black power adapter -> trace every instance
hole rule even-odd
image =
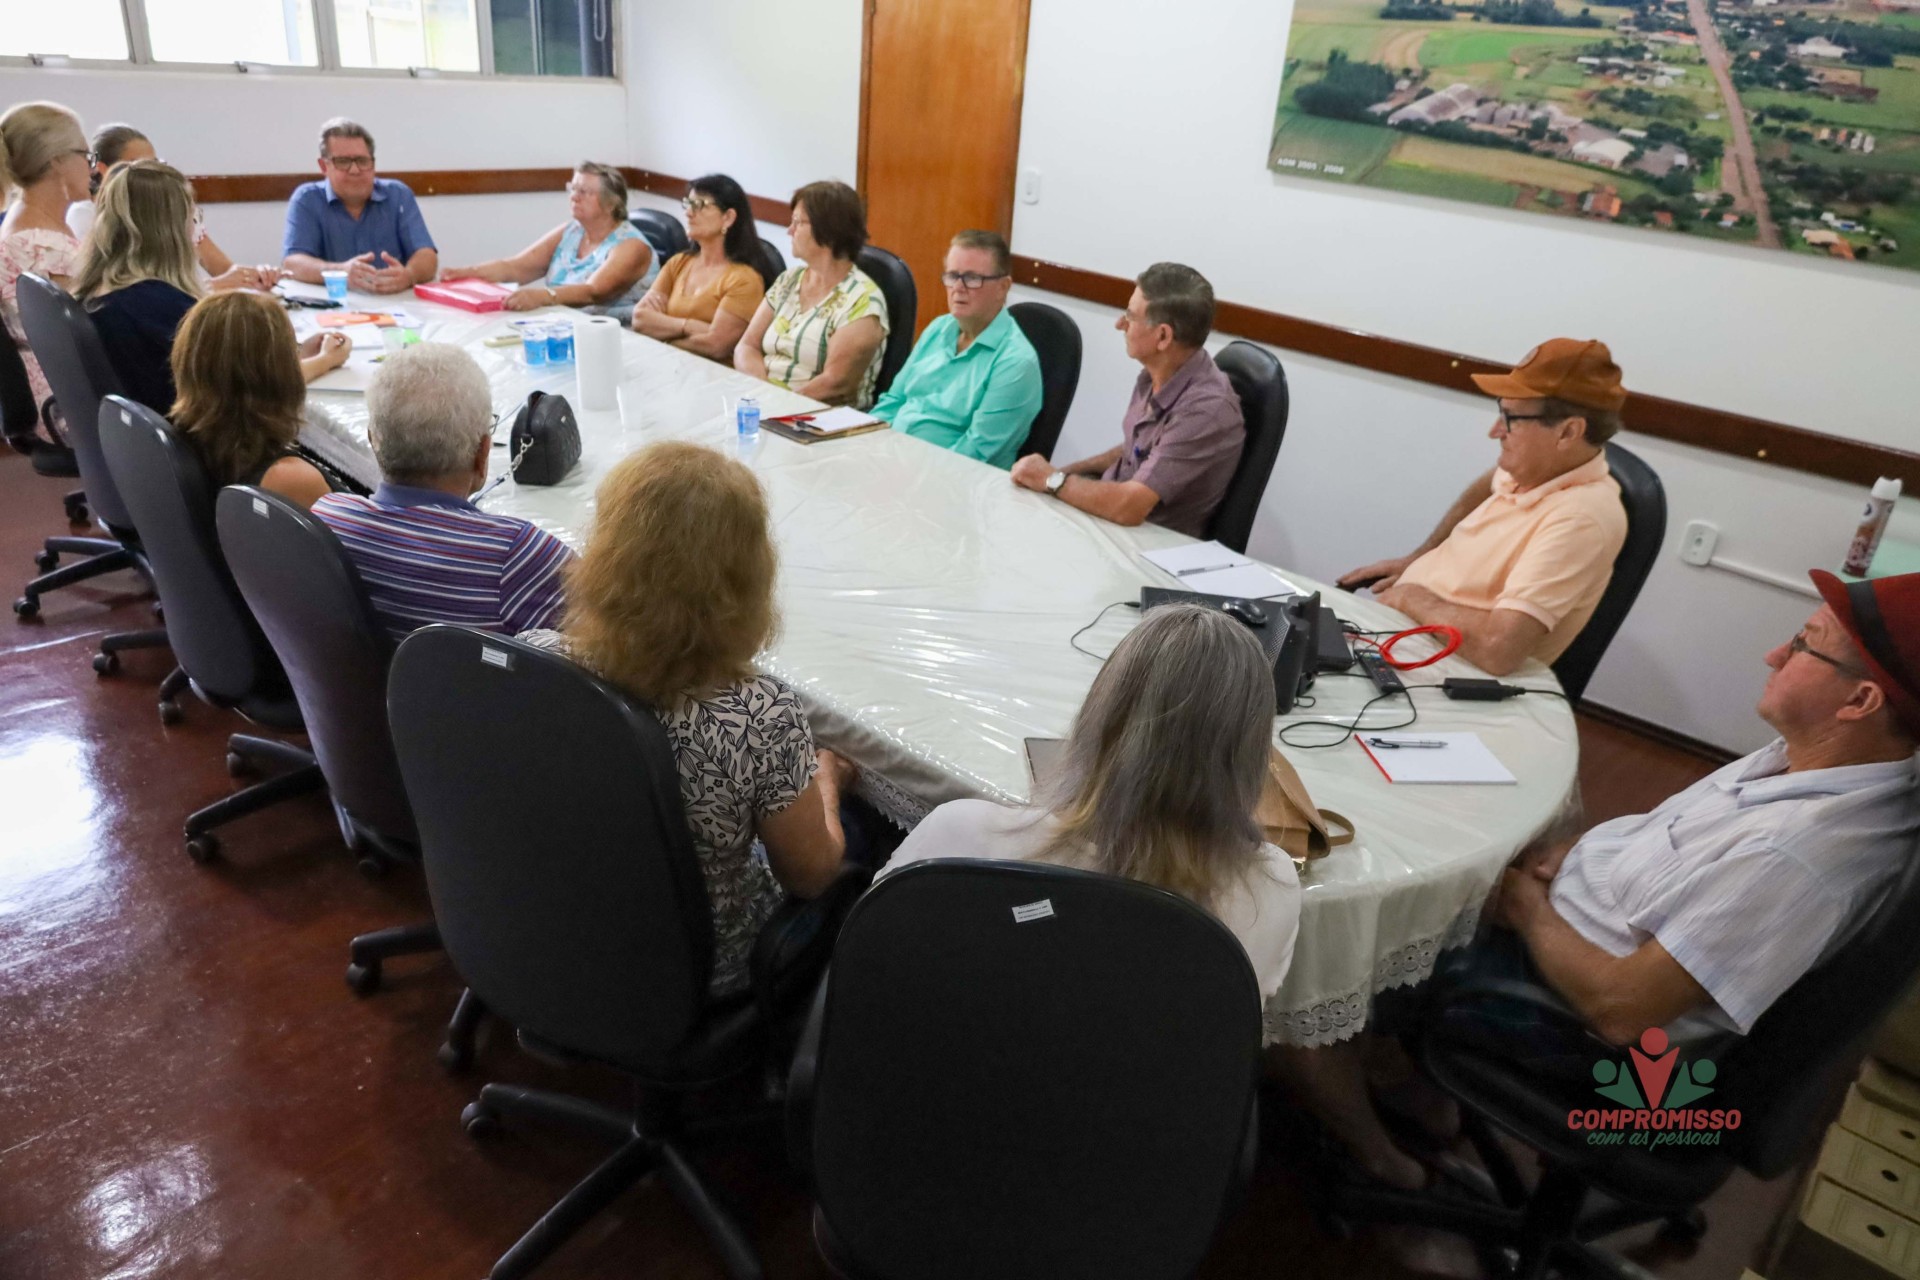
[[[1445,696],[1457,700],[1488,701],[1500,701],[1519,696],[1530,691],[1523,687],[1506,684],[1494,679],[1449,677],[1443,681],[1442,688]]]

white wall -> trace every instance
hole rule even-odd
[[[627,81],[630,90],[632,140],[637,164],[683,178],[726,171],[751,193],[781,199],[806,182],[832,178],[852,183],[856,178],[861,46],[860,0],[728,0],[704,4],[662,0],[633,0],[628,4]]]
[[[1290,9],[1264,0],[1188,0],[1175,23],[1148,0],[1033,0],[1020,164],[1041,171],[1041,201],[1016,205],[1014,243],[1018,252],[1126,277],[1162,257],[1189,262],[1210,276],[1222,298],[1475,355],[1513,360],[1548,335],[1599,336],[1610,342],[1633,388],[1900,447],[1919,448],[1920,277],[1546,218],[1283,178],[1264,169]],[[1750,749],[1768,735],[1750,711],[1763,675],[1758,655],[1790,633],[1814,602],[1789,591],[1682,564],[1671,554],[1688,519],[1708,518],[1722,529],[1720,554],[1792,578],[1840,559],[1864,494],[1852,487],[1649,439],[1625,437],[1664,477],[1670,504],[1669,548],[1590,689],[1591,699],[1731,749]],[[1253,552],[1321,577],[1415,545],[1464,481],[1491,459],[1486,402],[1281,351],[1294,393],[1290,431],[1251,541]],[[1088,354],[1061,450],[1078,457],[1111,444],[1132,375],[1105,310],[1052,298],[1082,321]],[[1898,531],[1920,537],[1920,514],[1906,511]]]

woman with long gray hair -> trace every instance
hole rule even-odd
[[[1117,647],[1089,689],[1056,772],[1039,787],[1035,807],[1014,810],[980,800],[956,800],[933,810],[901,845],[886,869],[942,856],[1043,861],[1127,877],[1178,893],[1207,908],[1241,940],[1266,996],[1278,988],[1289,967],[1298,926],[1301,890],[1290,858],[1265,840],[1255,816],[1265,781],[1275,698],[1270,664],[1248,629],[1215,610],[1193,605],[1155,608]]]

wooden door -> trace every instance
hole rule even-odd
[[[939,280],[948,243],[955,232],[972,227],[1010,234],[1030,0],[866,0],[859,166],[859,186],[867,202],[870,241],[899,255],[913,272],[920,302],[914,332],[945,311],[945,296]]]

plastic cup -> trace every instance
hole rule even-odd
[[[561,321],[549,324],[547,328],[548,358],[550,364],[560,364],[573,362],[575,353],[573,325],[571,321]]]
[[[400,351],[405,344],[407,331],[396,325],[385,327],[379,330],[384,349],[389,354]]]
[[[321,272],[329,299],[336,301],[343,301],[347,295],[348,272],[342,269],[332,269]]]
[[[525,363],[529,366],[538,366],[547,364],[549,359],[548,342],[543,326],[535,324],[525,324],[520,327]]]

